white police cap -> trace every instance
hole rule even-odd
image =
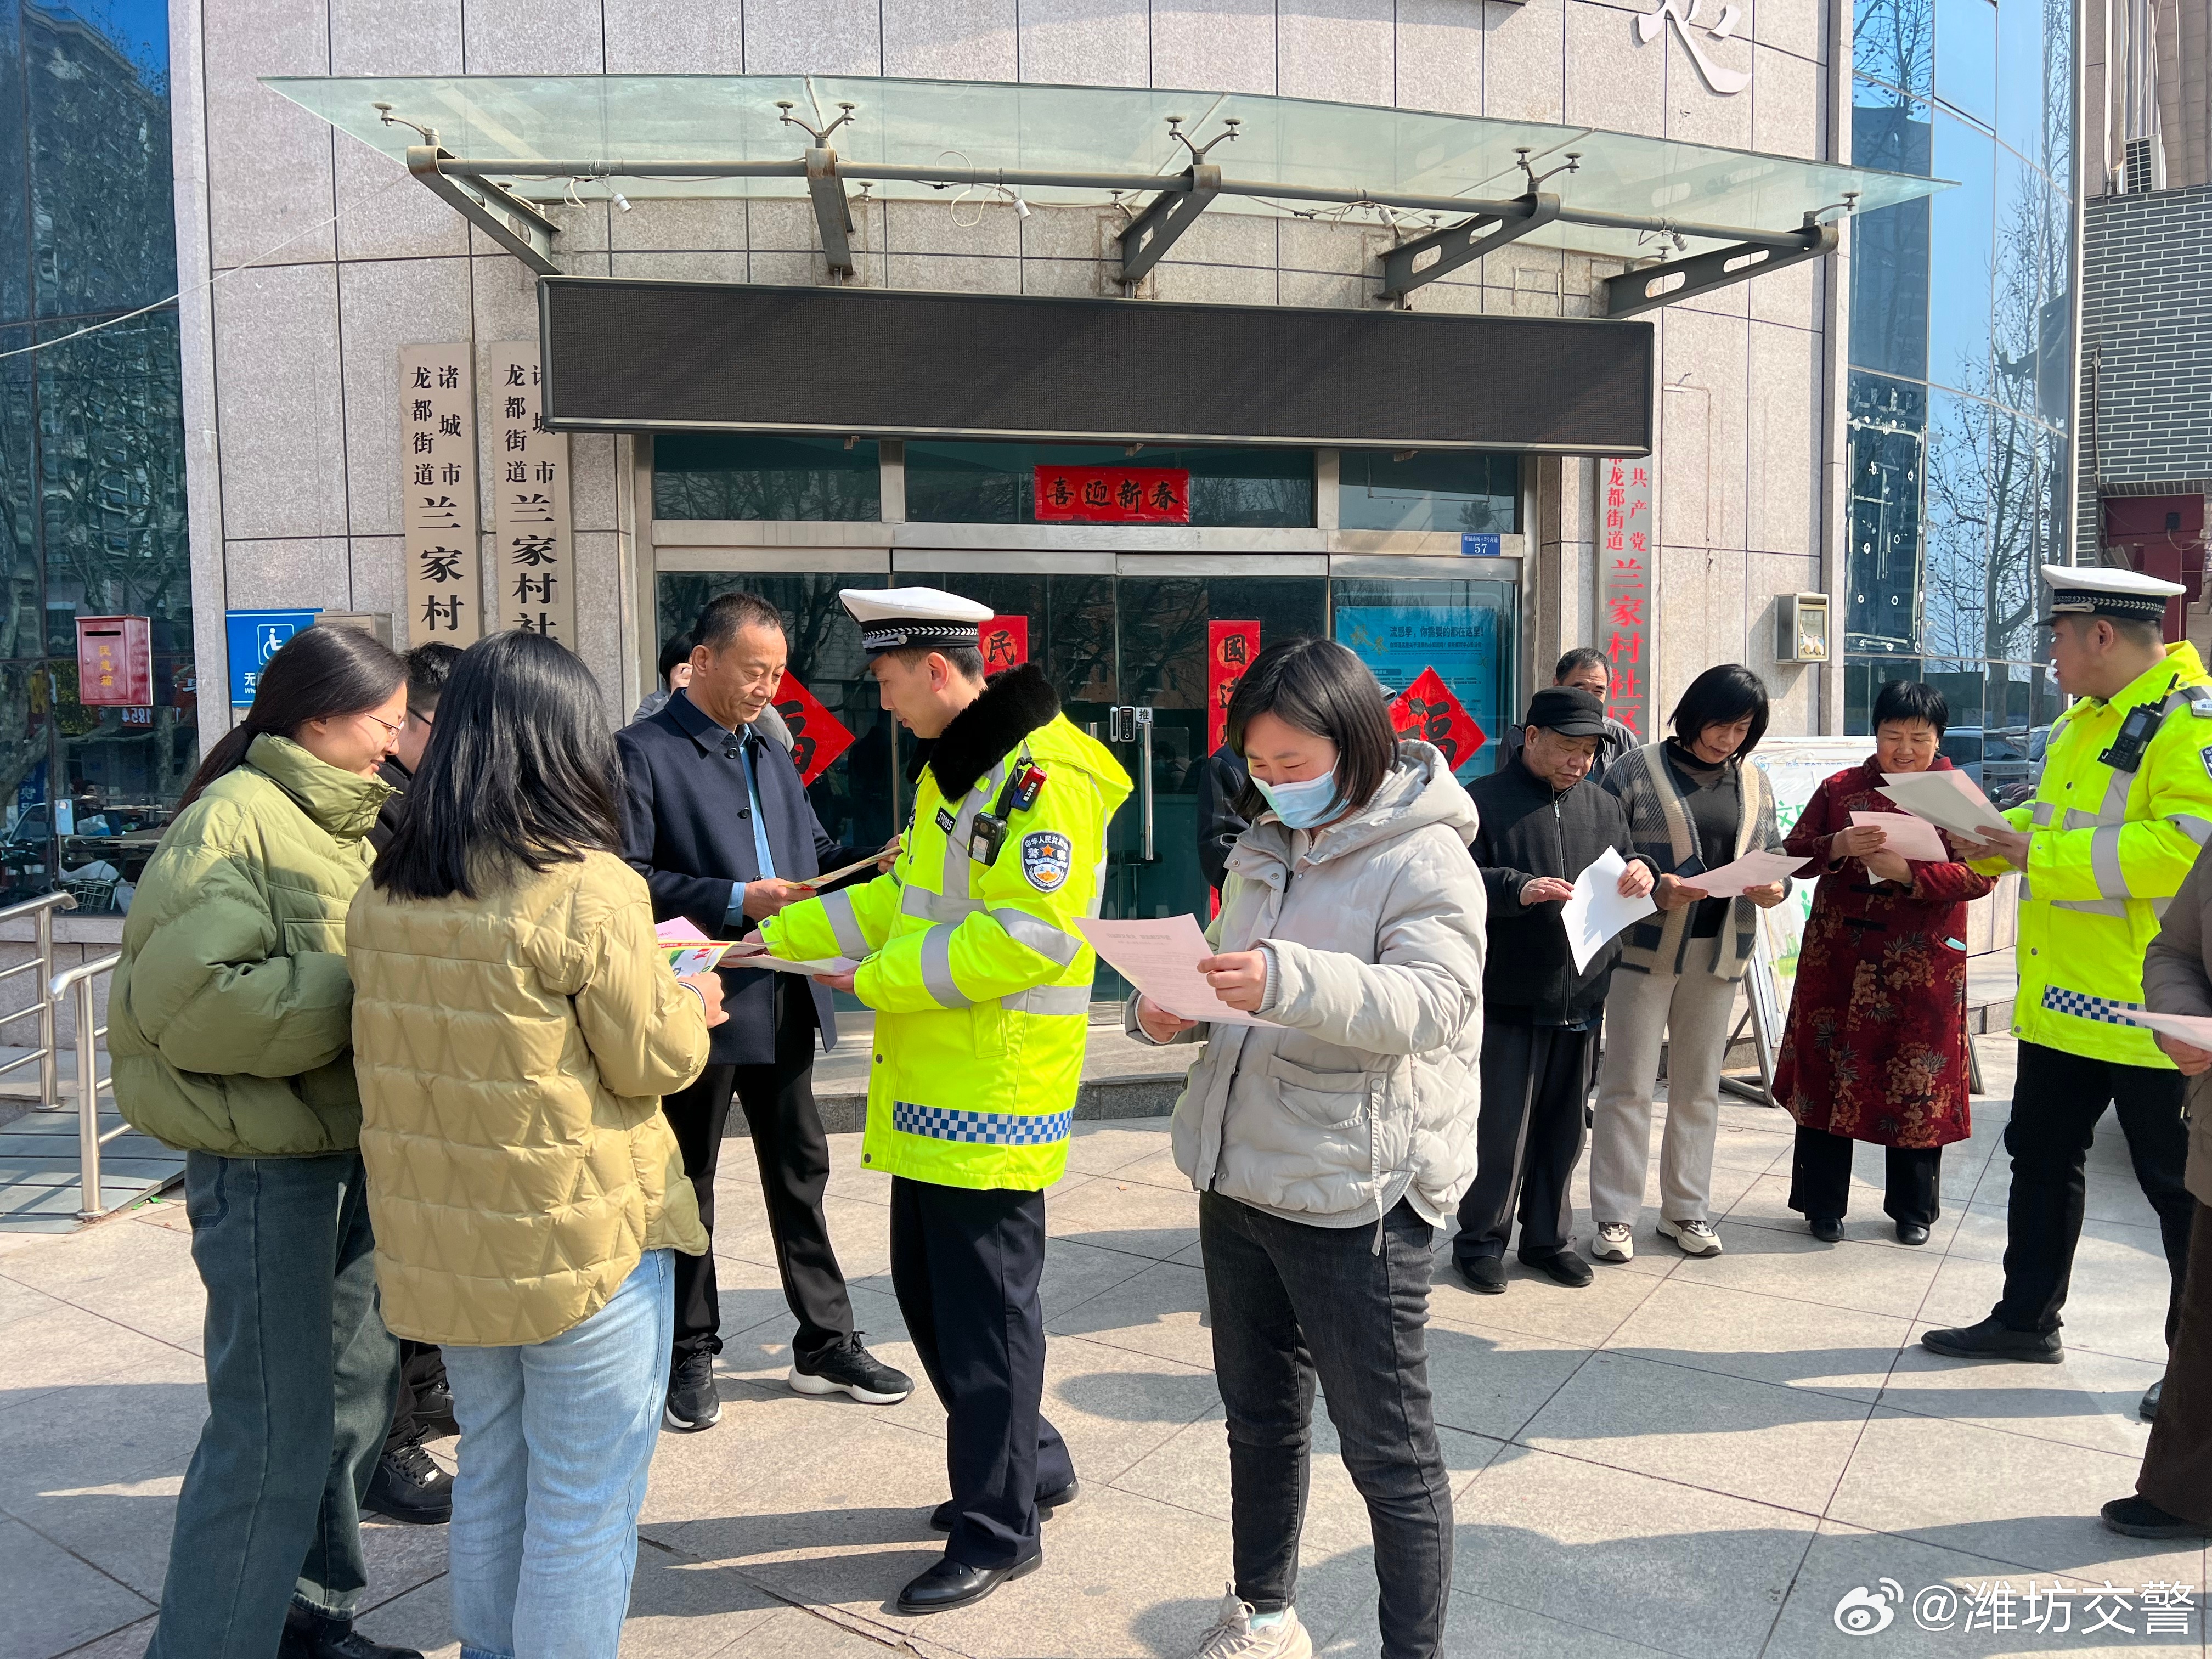
[[[2156,622],[2164,618],[2169,598],[2186,592],[2184,585],[2117,567],[2042,565],[2042,578],[2051,590],[2050,613],[2039,619],[2039,625],[2048,625],[2063,615],[2102,616],[2119,619]]]
[[[995,614],[988,605],[931,587],[841,590],[840,599],[861,629],[863,648],[872,655],[908,646],[922,646],[942,650],[980,647],[980,624]]]

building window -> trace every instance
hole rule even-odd
[[[657,520],[684,520],[876,521],[881,519],[880,461],[876,441],[703,432],[661,434],[653,443],[653,512]]]
[[[1018,442],[950,442],[909,441],[904,447],[907,516],[910,522],[1036,524],[1035,468],[1046,465],[1181,470],[1188,472],[1190,524],[1195,526],[1257,528],[1310,527],[1315,523],[1312,451],[1290,448],[1143,446],[1132,456],[1127,446],[1054,445]]]
[[[1516,455],[1466,452],[1346,449],[1340,452],[1339,526],[1344,529],[1420,532],[1518,533],[1520,527],[1519,465]]]

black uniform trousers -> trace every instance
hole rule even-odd
[[[1463,1263],[1481,1256],[1502,1257],[1513,1229],[1517,1201],[1522,1261],[1533,1263],[1567,1248],[1572,1237],[1571,1178],[1582,1152],[1597,1030],[1518,1024],[1494,1017],[1485,1027],[1480,1064],[1481,1097],[1477,1130],[1477,1174],[1459,1206],[1454,1260]]]
[[[713,1235],[714,1178],[733,1095],[743,1108],[761,1178],[774,1247],[787,1305],[799,1323],[793,1344],[795,1356],[810,1358],[853,1339],[854,1322],[847,1287],[830,1240],[823,1201],[830,1166],[828,1144],[811,1085],[817,1023],[808,985],[779,975],[775,987],[775,1059],[768,1065],[708,1065],[691,1086],[663,1100],[663,1110],[679,1142],[685,1174],[692,1180],[702,1224]],[[720,1320],[714,1253],[675,1255],[673,1358],[678,1361],[701,1349],[719,1353]]]
[[[2086,1159],[2096,1126],[2109,1104],[2116,1106],[2136,1177],[2158,1218],[2172,1282],[2166,1335],[2170,1345],[2178,1325],[2196,1203],[2185,1184],[2188,1132],[2183,1115],[2184,1080],[2176,1070],[2106,1061],[2021,1042],[2011,1116],[2003,1138],[2012,1164],[2003,1297],[1993,1311],[2002,1323],[2014,1330],[2053,1332],[2059,1328],[2086,1205]]]
[[[1046,1246],[1044,1194],[1037,1190],[951,1188],[902,1176],[891,1183],[890,1246],[894,1286],[910,1339],[947,1416],[947,1466],[953,1512],[947,1559],[990,1570],[1018,1565],[1040,1552],[1037,1493],[1063,1490],[1076,1476],[1064,1439],[1042,1413],[1045,1346],[1039,1291]]]
[[[1800,1124],[1795,1133],[1789,1206],[1813,1220],[1841,1220],[1848,1212],[1855,1139]],[[1940,1185],[1942,1147],[1885,1147],[1885,1211],[1894,1221],[1930,1226],[1941,1217]]]

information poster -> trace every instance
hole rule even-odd
[[[465,648],[483,634],[476,408],[471,347],[468,342],[401,346],[399,352],[401,470],[407,637],[410,644],[437,641]]]
[[[1502,730],[1506,718],[1501,707],[1498,613],[1485,607],[1448,608],[1346,605],[1335,611],[1335,634],[1376,675],[1394,698],[1408,690],[1430,670],[1482,734]],[[1464,780],[1489,772],[1494,761],[1495,746],[1484,740],[1457,759],[1456,774]]]
[[[546,430],[542,412],[539,344],[533,340],[491,346],[489,406],[494,419],[494,558],[500,627],[540,633],[575,649],[575,571],[569,504],[568,436]]]

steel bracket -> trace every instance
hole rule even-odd
[[[1118,237],[1122,258],[1118,280],[1124,284],[1134,284],[1148,273],[1221,191],[1223,173],[1219,166],[1198,161],[1183,175],[1183,188],[1161,191]]]
[[[1745,243],[1714,249],[1654,266],[1636,269],[1604,280],[1604,317],[1623,318],[1697,297],[1798,263],[1828,255],[1839,245],[1839,229],[1835,223],[1817,224],[1809,222],[1794,236],[1797,246],[1784,249]],[[1678,274],[1684,280],[1670,288],[1665,283]]]
[[[540,210],[489,178],[460,179],[441,172],[440,162],[457,159],[441,146],[427,144],[410,146],[405,153],[408,170],[433,192],[540,276],[561,273],[553,258],[553,243],[560,228]]]
[[[1416,289],[1434,281],[1558,219],[1563,208],[1559,197],[1548,192],[1534,192],[1518,200],[1526,211],[1517,217],[1486,213],[1395,247],[1383,256],[1383,284],[1378,298],[1386,301],[1398,301]]]
[[[854,229],[849,200],[837,173],[837,156],[833,149],[811,146],[805,154],[806,184],[816,218],[820,244],[829,270],[849,276],[856,269],[850,240]]]

